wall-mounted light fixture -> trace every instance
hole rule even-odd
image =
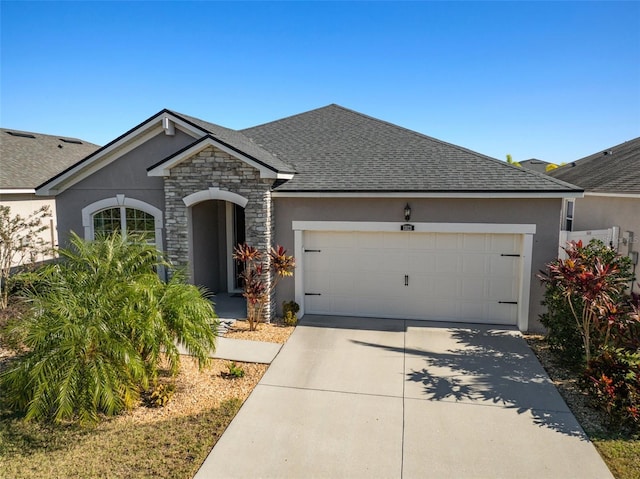
[[[408,202],[404,208],[404,217],[405,221],[410,221],[411,215],[411,208]]]

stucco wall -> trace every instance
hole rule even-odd
[[[83,238],[84,233],[81,212],[83,208],[99,200],[114,197],[118,194],[145,202],[159,209],[164,211],[164,202],[163,179],[159,177],[148,177],[146,169],[194,141],[192,137],[176,129],[175,136],[167,136],[162,132],[138,147],[56,196],[57,206],[58,232],[60,244],[64,245],[68,240],[70,231],[74,231]]]
[[[594,196],[584,195],[586,196],[575,200],[574,221],[573,231],[605,229],[615,226],[620,227],[620,242],[617,250],[622,254],[628,255],[632,251],[640,251],[640,198],[629,198]],[[628,231],[633,233],[633,240],[624,244],[622,241]],[[640,292],[640,287],[636,281],[633,285],[634,291]],[[639,273],[640,266],[636,265],[635,272],[637,277]]]
[[[275,226],[275,241],[293,253],[294,243],[292,221],[386,221],[393,222],[404,221],[403,214],[404,206],[408,201],[412,211],[411,222],[490,223],[535,224],[537,229],[533,241],[532,269],[529,326],[529,330],[542,330],[538,317],[543,311],[541,304],[544,289],[535,274],[557,256],[562,199],[556,199],[384,199],[362,198],[347,199],[333,198],[274,198]],[[275,303],[279,309],[282,301],[294,299],[294,280],[286,279],[279,284]]]
[[[49,247],[56,247],[58,239],[55,226],[56,210],[55,200],[52,198],[47,198],[37,197],[33,194],[22,194],[18,195],[0,195],[0,206],[9,206],[11,218],[20,215],[23,219],[27,217],[44,206],[49,206],[50,210],[50,216],[44,218],[42,224],[48,228],[38,235]],[[51,258],[51,255],[40,255],[36,261],[43,261]],[[17,266],[18,258],[16,257],[11,266]]]

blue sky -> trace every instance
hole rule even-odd
[[[559,163],[574,160],[640,135],[640,2],[120,2],[0,2],[0,123],[2,127],[77,137],[103,145],[165,107],[232,128],[245,128],[333,103],[502,159],[510,152],[517,161],[533,157]]]

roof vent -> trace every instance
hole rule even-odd
[[[7,131],[5,132],[13,136],[18,137],[29,138],[33,139],[37,138],[33,135],[28,133],[17,132],[11,131]]]
[[[608,151],[604,151],[603,154],[604,156],[611,155],[613,153],[612,150],[606,150]]]
[[[77,144],[83,144],[82,141],[74,139],[59,138],[61,139],[59,140],[66,143]]]

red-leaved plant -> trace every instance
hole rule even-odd
[[[234,251],[233,259],[242,262],[244,267],[239,276],[242,280],[244,290],[243,295],[247,300],[247,318],[251,332],[256,330],[258,324],[262,319],[265,306],[269,303],[269,299],[279,280],[284,277],[293,276],[295,265],[295,260],[293,256],[289,256],[283,246],[277,246],[273,248],[265,255],[256,248],[245,244],[237,245]]]
[[[623,292],[626,286],[626,280],[620,273],[619,265],[612,263],[603,263],[599,257],[588,259],[581,241],[576,242],[571,241],[565,249],[568,257],[564,260],[559,259],[547,265],[548,273],[540,276],[543,282],[552,283],[561,291],[566,300],[582,338],[587,364],[591,358],[592,344],[592,334],[595,333],[601,346],[609,342],[611,330],[620,321],[624,321],[629,315],[621,310],[615,298]],[[576,299],[580,307],[576,307]]]

